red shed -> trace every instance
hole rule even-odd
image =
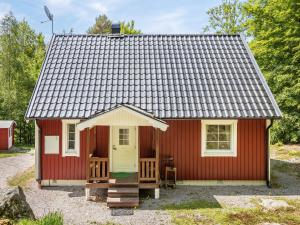
[[[0,150],[7,150],[11,148],[14,144],[14,129],[16,124],[15,121],[11,120],[0,120]]]

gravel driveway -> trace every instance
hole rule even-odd
[[[300,198],[300,181],[299,177],[275,171],[278,178],[277,182],[281,185],[279,188],[268,188],[265,186],[218,186],[211,187],[193,186],[179,186],[175,189],[168,189],[170,190],[161,189],[161,197],[158,201],[152,198],[143,198],[139,208],[133,210],[133,215],[111,216],[111,210],[107,208],[105,202],[98,202],[86,201],[84,187],[51,187],[38,189],[36,182],[31,183],[29,187],[24,190],[27,200],[37,217],[41,217],[50,212],[59,211],[63,213],[65,224],[102,224],[106,222],[114,222],[118,224],[170,224],[171,220],[170,216],[161,207],[166,204],[174,204],[182,202],[197,200],[206,200],[218,202],[222,206],[245,207],[253,207],[252,198],[259,198],[280,197],[293,198]],[[34,159],[33,155],[27,154],[18,156],[0,159],[0,169],[1,173],[0,180],[0,187],[5,187],[7,178],[30,167],[34,164]]]
[[[1,174],[0,179],[0,188],[4,188],[8,186],[7,183],[7,178],[14,176],[14,175],[27,169],[34,165],[34,154],[32,153],[25,153],[21,155],[19,155],[14,157],[0,158],[0,170]]]
[[[299,178],[285,174],[278,174],[280,179],[277,181],[285,185],[279,188],[269,188],[265,186],[214,186],[210,187],[196,186],[179,186],[175,189],[161,189],[161,196],[159,200],[151,198],[143,198],[139,208],[134,210],[134,214],[127,216],[111,216],[111,210],[107,208],[105,202],[97,202],[85,201],[84,187],[53,187],[43,188],[42,190],[38,189],[36,184],[32,184],[31,188],[26,190],[27,199],[37,217],[40,217],[52,211],[61,211],[64,216],[64,220],[66,224],[102,224],[108,221],[120,224],[171,224],[170,216],[164,210],[160,210],[164,204],[174,204],[182,202],[198,200],[206,200],[216,202],[222,206],[243,207],[254,207],[252,198],[259,198],[282,197],[295,199],[296,198],[300,199],[300,182]]]

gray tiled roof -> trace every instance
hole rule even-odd
[[[86,118],[120,104],[126,104],[134,106],[153,114],[159,118],[276,118],[281,116],[280,111],[251,53],[243,38],[239,35],[126,35],[122,36],[104,35],[55,35],[52,39],[44,64],[26,115],[26,119],[43,118]]]

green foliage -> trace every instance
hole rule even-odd
[[[227,224],[242,225],[246,224],[249,225],[253,225],[267,223],[271,223],[290,224],[292,225],[300,223],[300,209],[299,211],[300,201],[298,200],[291,200],[283,198],[282,200],[286,201],[290,206],[290,207],[271,210],[267,210],[256,203],[254,208],[219,207],[214,203],[210,203],[203,200],[188,202],[179,203],[174,207],[170,206],[166,207],[166,211],[171,215],[172,220],[172,224],[176,224],[180,225],[187,224],[185,225],[200,224],[212,224],[229,225]]]
[[[135,22],[132,20],[126,23],[127,22],[121,22],[121,31],[119,31],[123,34],[141,34],[141,31],[135,28]]]
[[[59,212],[52,212],[54,213],[50,213],[38,220],[31,220],[25,219],[21,220],[16,224],[19,225],[63,225],[63,217],[61,213]]]
[[[242,3],[237,0],[223,0],[221,5],[211,9],[207,12],[209,16],[209,24],[205,30],[211,29],[218,33],[236,33],[244,31],[250,39],[250,47],[270,87],[283,114],[283,119],[276,122],[272,130],[272,143],[280,142],[285,143],[300,143],[300,28],[299,24],[300,12],[300,3],[296,0],[249,0]]]
[[[299,24],[300,12],[300,5],[298,0],[250,0],[244,4],[244,12],[248,18],[246,22],[247,32],[253,39],[249,44],[261,69],[266,78],[271,89],[283,114],[283,119],[277,122],[272,130],[272,142],[295,143],[300,143],[300,28]]]
[[[243,25],[245,18],[243,14],[241,13],[242,5],[238,0],[222,0],[222,2],[220,5],[215,7],[208,10],[207,13],[209,17],[209,22],[208,20],[209,25],[204,28],[204,32],[212,31],[217,33],[234,34],[244,31],[244,27]]]
[[[112,21],[105,15],[99,15],[95,20],[95,24],[88,29],[87,33],[92,34],[102,34],[111,33],[111,29]]]
[[[12,119],[17,122],[16,135],[16,143],[29,144],[33,143],[34,126],[32,122],[28,123],[23,119],[36,81],[40,70],[45,53],[44,37],[40,34],[36,34],[30,27],[26,21],[17,21],[15,17],[11,14],[5,16],[0,22],[0,74],[0,80],[1,84],[0,89],[0,119]]]
[[[87,33],[92,34],[108,34],[112,32],[111,30],[112,20],[111,20],[105,15],[99,15],[95,20],[95,24],[88,29]],[[124,22],[120,22],[121,27],[121,31],[119,31],[123,34],[140,34],[141,32],[141,31],[135,28],[135,22],[132,20],[128,22],[122,21]]]

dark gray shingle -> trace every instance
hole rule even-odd
[[[276,118],[281,116],[280,111],[251,53],[246,43],[240,35],[126,35],[117,37],[108,35],[55,35],[52,39],[43,67],[26,115],[27,119],[42,118],[86,118],[120,104],[129,104],[151,113],[160,118]]]

